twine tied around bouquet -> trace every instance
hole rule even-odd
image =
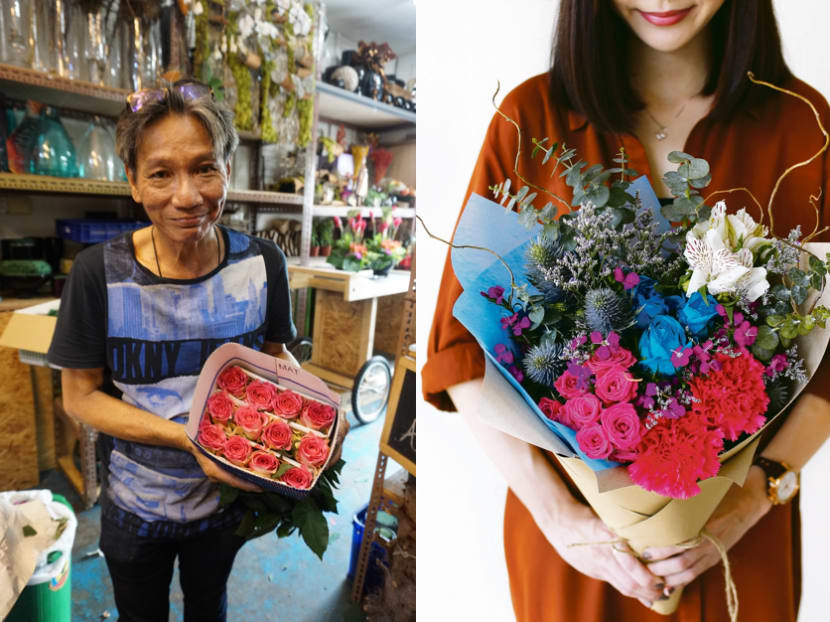
[[[716,536],[704,529],[698,536],[675,546],[684,549],[691,549],[697,547],[704,538],[710,541],[720,555],[724,570],[725,596],[730,622],[737,622],[739,605],[736,586],[732,574],[726,548]],[[587,546],[611,546],[614,551],[637,556],[630,548],[622,548],[627,545],[627,541],[621,537],[613,540],[588,542],[580,542],[568,544],[568,548]]]

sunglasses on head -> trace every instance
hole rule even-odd
[[[133,113],[140,111],[146,105],[163,100],[168,94],[169,89],[173,89],[185,100],[194,100],[209,96],[213,98],[213,90],[209,86],[194,80],[179,80],[170,87],[154,88],[147,88],[136,91],[128,95],[126,99],[128,106]]]

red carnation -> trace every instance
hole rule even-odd
[[[742,433],[755,434],[764,424],[766,419],[765,415],[769,401],[763,380],[764,366],[751,354],[745,350],[735,358],[719,353],[715,358],[720,364],[720,369],[694,378],[690,382],[691,391],[696,400],[692,406],[692,413],[704,421],[710,427],[722,430],[724,437],[732,441],[737,440]]]
[[[691,414],[679,419],[663,418],[646,433],[638,448],[639,456],[627,467],[632,481],[643,488],[673,498],[689,498],[699,493],[698,481],[712,477],[718,473],[720,466],[717,456],[723,447],[723,434],[721,430],[712,430],[703,422]]]

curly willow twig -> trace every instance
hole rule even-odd
[[[518,287],[517,286],[513,272],[501,255],[490,249],[485,247],[473,245],[458,245],[451,242],[431,233],[422,218],[418,215],[414,216],[420,223],[429,237],[443,243],[452,248],[459,249],[472,249],[485,251],[495,256],[502,264],[510,275],[511,290],[508,299],[508,303],[512,308],[514,290]]]
[[[777,180],[769,199],[767,209],[770,221],[770,231],[774,232],[774,224],[772,208],[775,196],[783,179],[791,172],[797,168],[805,166],[813,161],[826,151],[830,142],[830,138],[821,121],[819,113],[811,101],[807,98],[790,90],[774,85],[768,82],[756,79],[752,71],[748,71],[747,75],[752,82],[795,97],[805,102],[810,108],[815,116],[817,124],[825,139],[822,148],[807,160],[795,164],[786,169],[782,175]],[[815,229],[811,236],[815,235]]]
[[[749,189],[745,187],[738,188],[734,188],[726,190],[720,190],[712,192],[703,199],[703,202],[708,205],[709,199],[717,195],[724,194],[728,194],[734,192],[745,191],[752,199],[758,208],[759,209],[760,217],[759,224],[763,224],[765,212],[759,201]]]
[[[496,98],[500,90],[500,81],[498,81],[496,90],[492,97],[492,101],[497,113],[514,126],[517,132],[517,147],[513,170],[516,176],[526,185],[538,191],[546,194],[557,200],[568,209],[569,213],[571,210],[570,203],[551,191],[536,185],[526,179],[519,173],[518,168],[521,151],[522,139],[522,132],[520,127],[516,121],[502,112],[496,102]]]

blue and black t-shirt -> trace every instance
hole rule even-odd
[[[197,279],[183,280],[158,277],[136,261],[131,233],[83,250],[77,257],[63,293],[56,329],[48,355],[49,362],[60,367],[80,369],[105,368],[122,400],[166,419],[184,423],[189,412],[197,379],[206,358],[222,343],[235,342],[260,350],[265,341],[287,343],[296,335],[292,319],[285,255],[271,242],[220,227],[227,251],[224,260],[215,270]],[[109,501],[145,521],[192,522],[212,515],[219,507],[217,486],[207,479],[191,454],[171,448],[124,441],[116,438],[109,459],[108,489]]]

